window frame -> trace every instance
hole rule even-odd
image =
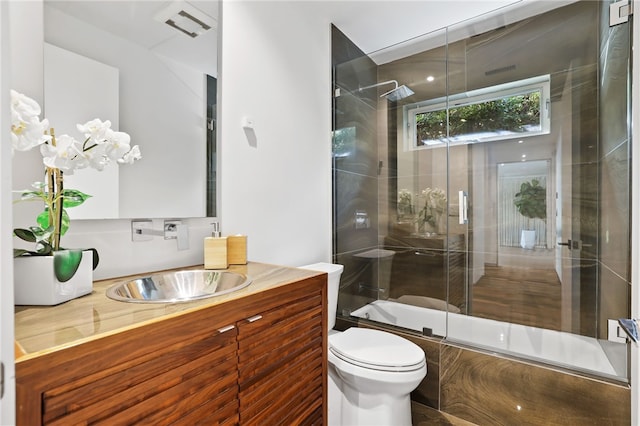
[[[406,105],[403,106],[403,120],[407,135],[404,139],[404,151],[409,151],[465,144],[514,139],[549,134],[551,129],[550,106],[550,74],[539,76],[483,88]],[[417,145],[417,130],[416,115],[427,112],[446,111],[448,132],[449,110],[453,108],[489,102],[510,97],[532,93],[533,92],[540,92],[540,129],[519,133],[500,134],[457,140],[448,136],[442,138],[440,143]]]

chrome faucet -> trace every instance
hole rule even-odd
[[[153,221],[148,219],[144,219],[142,220],[134,220],[131,222],[132,226],[132,241],[146,241],[150,240],[155,236],[162,236],[165,240],[176,239],[177,241],[178,250],[184,250],[189,249],[189,239],[188,226],[180,220],[169,219],[164,220],[163,229],[159,230],[153,229]]]

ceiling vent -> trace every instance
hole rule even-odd
[[[212,17],[199,10],[185,1],[174,1],[166,8],[157,13],[154,18],[155,20],[166,24],[184,34],[192,38],[194,38],[216,27],[216,20]]]

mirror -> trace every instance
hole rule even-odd
[[[87,169],[66,178],[67,186],[93,195],[85,204],[68,211],[73,219],[161,218],[172,217],[182,218],[215,216],[216,212],[216,110],[218,1],[68,1],[44,0],[45,75],[45,93],[43,114],[59,134],[77,135],[75,125],[96,118],[111,121],[114,128],[130,134],[132,143],[140,146],[143,159],[131,166],[118,167],[105,173]],[[104,193],[102,186],[112,194]]]

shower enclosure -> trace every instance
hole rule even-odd
[[[610,24],[609,1],[545,2],[521,2],[489,14],[369,54],[359,51],[338,28],[333,27],[334,131],[333,137],[334,223],[334,262],[344,264],[337,312],[344,317],[361,317],[475,348],[483,349],[617,382],[627,382],[627,346],[617,329],[616,319],[629,317],[630,307],[630,99],[630,23]],[[580,362],[552,355],[569,351],[573,341],[592,348],[594,362]],[[426,310],[404,325],[396,322],[401,315],[394,305]],[[393,81],[403,96],[386,97]]]

